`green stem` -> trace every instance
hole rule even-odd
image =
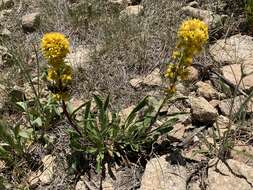
[[[78,128],[74,123],[71,118],[67,110],[67,108],[66,104],[64,100],[62,100],[62,104],[63,112],[67,119],[71,127],[81,136],[82,136],[82,134],[80,130]]]

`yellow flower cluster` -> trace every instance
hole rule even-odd
[[[66,57],[66,56],[69,52],[69,42],[65,37],[64,35],[56,32],[51,32],[53,33],[49,33],[45,34],[41,42],[41,47],[44,57],[45,57],[49,60],[49,64],[52,64],[59,63],[62,59]]]
[[[52,32],[54,33],[49,33],[45,34],[41,41],[41,48],[44,56],[48,61],[49,66],[47,78],[48,80],[56,90],[57,91],[52,91],[53,95],[53,98],[60,101],[61,100],[66,100],[68,97],[67,86],[71,84],[72,80],[72,72],[73,74],[72,68],[70,65],[66,64],[64,60],[66,56],[69,52],[69,42],[63,34]]]
[[[169,90],[168,88],[168,93],[175,93],[176,91],[175,85],[179,77],[181,80],[185,80],[188,78],[189,72],[188,67],[192,64],[193,58],[196,55],[200,52],[204,44],[207,42],[208,38],[208,27],[204,22],[197,19],[192,19],[183,22],[180,27],[177,34],[178,38],[176,49],[173,53],[172,56],[173,62],[168,64],[167,69],[165,73],[165,77],[169,78],[170,83]]]
[[[180,27],[177,35],[179,40],[178,43],[178,48],[182,48],[187,50],[187,53],[191,54],[193,56],[200,52],[203,46],[206,42],[208,39],[208,27],[204,22],[197,19],[192,19],[183,22]]]

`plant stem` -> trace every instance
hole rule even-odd
[[[78,128],[73,122],[67,110],[66,104],[64,100],[62,100],[62,104],[63,112],[67,119],[71,127],[81,136],[82,136],[82,134],[80,130]]]

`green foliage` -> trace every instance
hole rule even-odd
[[[14,127],[9,126],[9,125],[2,121],[0,121],[0,159],[4,160],[8,165],[9,166],[13,166],[20,158],[24,158],[26,150],[26,145],[28,141],[32,139],[32,137],[33,129],[29,128],[29,129],[22,128],[19,123],[18,125],[17,123]]]
[[[245,11],[248,24],[252,26],[253,22],[253,0],[245,0]]]
[[[39,100],[40,102],[39,106],[38,104],[37,106],[35,101],[35,105],[28,105],[30,104],[26,101],[22,102],[17,102],[17,104],[22,110],[22,111],[26,113],[28,120],[31,126],[47,128],[58,118],[60,117],[60,114],[57,102],[49,98],[49,99],[45,101]]]
[[[94,95],[95,109],[91,109],[92,102],[90,101],[83,105],[84,109],[82,121],[74,121],[80,125],[78,125],[80,130],[82,133],[82,138],[77,132],[73,131],[70,132],[71,138],[71,148],[76,152],[86,152],[90,154],[95,155],[97,164],[96,168],[99,173],[106,161],[114,159],[120,159],[124,160],[129,154],[138,153],[146,148],[150,148],[160,135],[164,134],[172,130],[172,125],[175,123],[176,119],[171,119],[167,121],[159,127],[154,127],[153,125],[157,118],[157,113],[159,110],[154,106],[149,104],[149,97],[146,97],[142,100],[137,105],[123,122],[118,114],[109,111],[109,107],[110,103],[109,96],[103,101],[100,96]],[[72,114],[72,118],[75,119],[75,114]]]

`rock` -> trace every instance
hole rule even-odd
[[[143,14],[144,10],[143,6],[139,5],[134,5],[126,7],[123,11],[120,12],[120,15],[121,17],[124,16],[122,17],[127,16],[138,16],[142,14]]]
[[[200,81],[196,83],[197,88],[198,87],[197,91],[197,95],[201,96],[208,100],[216,99],[220,99],[222,95],[209,84],[201,81]]]
[[[167,156],[165,155],[158,158],[154,158],[152,159],[147,163],[145,171],[142,177],[140,190],[156,190],[160,189],[169,190],[185,190],[186,184],[187,173],[186,168],[178,164],[172,165],[167,161]]]
[[[172,138],[178,141],[181,141],[183,139],[185,132],[185,127],[182,123],[178,123],[173,126],[173,130],[169,132],[169,137],[174,137]]]
[[[78,181],[75,187],[75,190],[87,190],[85,183],[81,180],[79,181]]]
[[[120,111],[119,114],[120,117],[122,122],[124,122],[135,107],[133,104],[132,106],[130,106],[127,108]]]
[[[228,159],[226,161],[228,165],[227,167],[223,162],[219,161],[217,168],[214,166],[208,169],[208,186],[207,190],[230,190],[234,189],[243,190],[252,190],[253,178],[253,168],[241,162],[235,161],[237,160]],[[211,165],[216,162],[216,159],[210,161],[209,165]],[[245,176],[241,178],[240,178],[234,175],[234,174],[237,174],[240,176]],[[233,174],[230,172],[233,171]],[[231,171],[229,169],[230,167]]]
[[[117,5],[131,5],[132,4],[131,0],[109,0],[109,3]]]
[[[4,161],[2,160],[0,160],[0,169],[1,171],[6,168],[6,165]]]
[[[140,87],[143,80],[140,76],[139,78],[134,78],[129,81],[130,85],[135,88],[139,88]]]
[[[11,37],[11,33],[7,28],[3,28],[1,32],[0,31],[0,36],[6,38],[10,38]]]
[[[249,145],[250,144],[246,145],[248,144],[245,145],[245,143],[240,143],[242,144],[237,143],[233,148],[231,151],[231,156],[233,159],[246,164],[253,167],[253,162],[252,158],[253,152],[253,146]]]
[[[236,35],[235,35],[225,39],[217,40],[216,43],[210,46],[210,53],[214,59],[216,61],[220,63],[231,64],[235,64],[242,63],[249,58],[253,56],[253,37],[245,35],[238,34]]]
[[[195,67],[191,66],[189,67],[188,68],[189,72],[188,79],[186,80],[191,81],[197,81],[199,77],[199,73],[197,69]]]
[[[22,19],[22,27],[25,32],[32,32],[36,30],[40,23],[40,14],[39,12],[35,12],[35,13],[28,14],[23,16]]]
[[[113,184],[110,182],[112,181],[106,180],[102,182],[102,184],[103,190],[114,190]]]
[[[50,184],[52,182],[54,174],[55,160],[55,156],[50,155],[46,155],[42,160],[43,164],[43,171],[38,175],[42,185]]]
[[[202,122],[210,122],[215,121],[216,117],[217,119],[218,114],[217,110],[212,106],[211,106],[207,100],[202,97],[192,97],[190,98],[191,108],[192,119],[193,121]]]
[[[161,86],[162,84],[162,80],[160,74],[160,70],[157,68],[153,71],[143,79],[142,83],[148,86]]]
[[[221,137],[223,137],[224,133],[228,130],[230,122],[229,118],[222,115],[219,115],[216,120],[216,121],[213,125],[215,132],[216,130],[215,134],[218,138],[220,133]],[[212,128],[209,128],[208,130],[211,137],[213,137],[214,133],[213,135],[214,132]],[[233,131],[236,127],[233,123],[232,121],[231,124],[231,129],[233,129]]]
[[[197,18],[203,20],[209,27],[209,29],[215,29],[221,27],[227,18],[229,16],[225,15],[220,15],[216,14],[213,12],[208,10],[204,10],[197,8],[197,2],[190,4],[189,5],[182,8],[182,11],[187,15],[191,17]]]
[[[39,181],[39,177],[38,177],[36,172],[32,172],[28,178],[28,182],[31,188],[34,188],[38,185]]]
[[[219,100],[214,100],[216,99],[212,100],[209,102],[210,104],[211,105],[215,108],[219,106],[217,105],[219,105],[221,101]]]
[[[12,0],[1,0],[0,3],[0,9],[11,9],[14,5],[14,1]]]
[[[223,66],[222,69],[223,74],[226,79],[230,82],[236,86],[238,85],[240,80],[242,76],[242,71],[249,76],[244,77],[239,86],[240,88],[250,92],[253,88],[253,64],[248,64],[244,64],[243,71],[240,64],[233,64],[231,65]],[[253,63],[253,59],[252,62]]]
[[[231,99],[226,99],[221,101],[218,107],[219,107],[220,110],[223,115],[228,116],[229,116],[231,107],[233,100],[233,98],[229,98]],[[235,97],[235,98],[233,107],[232,112],[233,115],[239,111],[241,106],[245,100],[245,97],[243,96],[239,96]],[[244,111],[249,114],[253,112],[253,106],[252,99],[248,104],[244,106]]]
[[[90,61],[91,63],[91,59],[90,55],[91,53],[90,49],[83,46],[80,46],[72,50],[72,52],[67,55],[66,61],[69,62],[74,69],[75,70],[77,71],[79,69],[87,69],[89,66]]]

